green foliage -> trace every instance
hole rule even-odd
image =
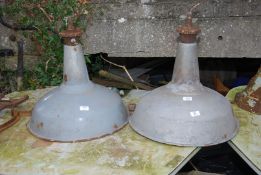
[[[96,74],[99,70],[103,69],[104,65],[104,61],[102,59],[100,54],[94,54],[92,55],[85,55],[85,60],[88,66],[88,69],[90,74]]]
[[[12,20],[18,26],[28,26],[33,27],[37,30],[31,32],[25,31],[21,32],[24,36],[32,39],[36,46],[36,49],[40,55],[41,62],[31,71],[26,70],[25,75],[25,88],[32,88],[30,89],[41,87],[60,84],[62,80],[63,45],[62,45],[60,37],[58,33],[66,28],[68,18],[72,18],[72,19],[77,27],[86,28],[86,15],[91,13],[91,6],[87,0],[55,0],[51,1],[45,0],[15,0],[17,1],[12,1],[0,7],[0,15]]]

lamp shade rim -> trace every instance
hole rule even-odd
[[[82,142],[88,141],[95,140],[108,136],[109,136],[123,129],[128,123],[128,121],[127,121],[121,125],[121,126],[114,130],[110,133],[102,134],[103,135],[98,135],[94,137],[90,138],[79,138],[74,140],[58,139],[50,139],[50,137],[45,137],[36,133],[31,130],[30,125],[30,120],[26,125],[27,130],[34,136],[43,140],[51,142],[69,143]]]
[[[216,139],[218,140],[214,141],[207,143],[207,142],[203,144],[194,144],[191,142],[187,142],[169,141],[165,141],[161,138],[157,137],[154,137],[144,133],[144,132],[140,130],[133,124],[131,120],[129,120],[129,123],[132,129],[134,130],[140,135],[144,137],[159,143],[167,144],[167,145],[184,146],[201,147],[211,146],[219,144],[224,143],[234,138],[237,134],[239,130],[239,122],[236,118],[236,126],[232,134],[231,134],[227,137],[226,138],[222,137],[221,139]]]

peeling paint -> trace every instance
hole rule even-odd
[[[261,156],[260,152],[261,144],[261,115],[257,115],[246,111],[240,108],[235,104],[232,103],[232,107],[234,112],[234,115],[239,119],[240,125],[239,131],[237,135],[231,141],[254,165],[260,169],[261,169]],[[230,90],[226,97],[229,101],[233,102],[236,94],[243,91],[244,90],[246,86],[239,86],[241,87],[234,88]]]
[[[253,87],[253,91],[255,91],[259,88],[261,87],[261,77],[258,77],[255,82]]]
[[[250,99],[247,101],[249,106],[252,107],[254,107],[256,103],[257,102],[251,99]]]

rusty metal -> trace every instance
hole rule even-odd
[[[14,99],[6,100],[3,99],[4,95],[2,94],[0,94],[0,111],[6,108],[12,108],[16,107],[17,106],[25,101],[30,97],[27,95],[18,99]],[[15,124],[19,121],[21,116],[16,114],[18,114],[19,113],[14,113],[12,109],[12,113],[11,111],[12,117],[12,118],[3,124],[0,125],[0,132],[1,132],[7,129]],[[17,115],[12,115],[14,114],[15,114]]]
[[[110,133],[95,137],[87,139],[71,140],[73,141],[67,140],[61,140],[49,139],[45,137],[42,137],[33,133],[31,132],[31,131],[30,128],[26,128],[33,134],[32,135],[45,141],[52,142],[67,143],[78,143],[83,142],[90,141],[103,138],[111,135],[118,132],[124,128],[127,124],[126,122],[125,124],[117,128],[113,128],[116,129]]]
[[[197,26],[193,24],[192,19],[192,9],[195,9],[193,8],[197,6],[194,6],[187,15],[187,17],[185,23],[181,26],[178,27],[176,31],[180,34],[180,38],[179,38],[182,43],[191,43],[195,42],[197,38],[197,34],[200,33],[201,29]]]
[[[68,25],[67,30],[60,32],[59,34],[63,39],[64,44],[67,45],[73,46],[78,44],[79,42],[79,37],[82,35],[83,31],[79,28],[75,27],[71,19],[68,19]]]
[[[261,115],[261,66],[260,66],[258,71],[254,77],[252,77],[247,86],[245,90],[241,92],[236,94],[235,101],[236,104],[241,108],[252,113],[254,113],[260,115]]]
[[[11,114],[12,118],[11,118],[6,122],[5,123],[0,125],[0,132],[1,132],[9,128],[15,124],[19,121],[21,117],[30,116],[31,116],[31,111],[21,111],[16,109],[12,109],[11,112]]]
[[[11,111],[11,115],[14,116],[18,116],[22,117],[31,116],[32,112],[32,110],[21,110],[13,108]]]
[[[12,118],[3,124],[0,125],[0,132],[1,132],[9,128],[15,124],[20,120],[20,116],[12,116]]]
[[[17,106],[22,103],[28,99],[29,99],[29,96],[27,95],[17,99],[10,99],[6,100],[8,99],[3,99],[4,95],[0,95],[1,99],[0,97],[0,110],[2,110],[6,108],[12,108]]]
[[[128,109],[129,115],[132,115],[135,110],[136,106],[136,104],[128,104]]]

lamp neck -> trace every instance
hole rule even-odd
[[[176,57],[173,75],[172,79],[172,83],[177,84],[183,84],[192,85],[200,84],[199,74],[199,70],[197,52],[197,43],[185,43],[179,42],[181,43],[178,43],[177,55]]]
[[[64,76],[63,81],[65,85],[75,85],[82,84],[86,83],[90,81],[83,53],[82,48],[83,47],[79,44],[78,44],[74,46],[64,45],[64,70],[63,68]]]

